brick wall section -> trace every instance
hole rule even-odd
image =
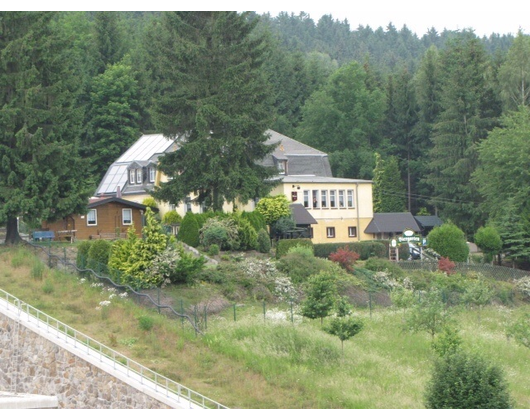
[[[128,385],[42,337],[0,313],[0,389],[4,391],[54,396],[58,398],[59,408],[72,409],[161,409],[170,407]]]

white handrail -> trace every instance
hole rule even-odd
[[[180,404],[180,398],[187,400],[190,408],[221,409],[226,409],[227,407],[198,393],[139,364],[99,342],[55,319],[19,299],[0,288],[0,310],[8,316],[31,327],[45,337],[50,336],[54,341],[60,341],[72,347],[74,353],[86,359],[84,356],[89,355],[108,367],[108,373],[126,375],[127,379],[138,382],[137,388]]]

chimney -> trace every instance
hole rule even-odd
[[[122,194],[121,196],[121,190],[120,186],[117,186],[117,190],[116,195],[117,198],[121,198]]]

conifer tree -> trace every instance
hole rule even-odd
[[[20,239],[17,228],[17,217],[23,217],[26,222],[37,223],[41,220],[54,220],[75,212],[84,212],[90,191],[87,187],[85,172],[86,167],[78,157],[79,128],[83,114],[77,100],[79,85],[78,70],[70,59],[68,45],[52,23],[54,12],[0,12],[0,224],[6,224],[6,244],[17,243]]]
[[[146,45],[153,68],[153,84],[157,97],[153,112],[155,124],[167,137],[179,138],[177,151],[167,154],[160,159],[160,169],[173,178],[154,193],[157,199],[174,203],[180,202],[191,193],[197,194],[197,201],[217,211],[222,209],[223,202],[245,201],[265,194],[271,187],[263,182],[274,172],[258,163],[272,148],[264,143],[272,117],[270,90],[262,69],[267,47],[264,37],[253,32],[258,20],[250,20],[247,13],[227,12],[168,12],[150,29]]]

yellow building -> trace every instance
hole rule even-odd
[[[372,194],[372,181],[367,180],[336,178],[332,176],[327,154],[274,131],[268,130],[268,144],[276,144],[275,150],[263,160],[262,165],[273,166],[278,169],[277,184],[269,195],[284,194],[293,205],[298,206],[295,217],[305,211],[314,218],[311,227],[313,243],[348,242],[372,239],[372,235],[363,233],[373,217]],[[140,203],[149,196],[154,186],[167,181],[166,175],[157,170],[158,156],[175,151],[176,143],[159,134],[143,136],[112,164],[96,191],[96,197],[117,196]],[[161,215],[174,208],[182,217],[187,212],[200,213],[205,210],[201,205],[194,202],[195,196],[191,195],[182,203],[157,203]],[[258,198],[247,203],[238,203],[238,210],[254,211]],[[233,204],[225,203],[224,212],[233,212]]]

